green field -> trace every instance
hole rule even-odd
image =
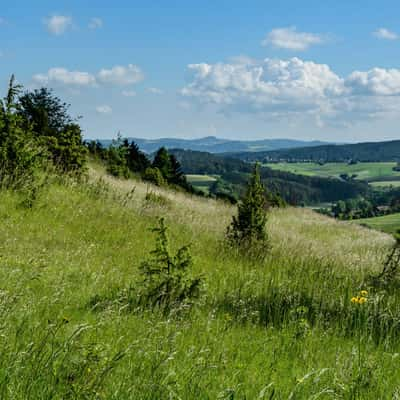
[[[371,182],[371,185],[375,187],[382,188],[399,187],[400,187],[400,180],[396,181],[379,181]]]
[[[384,216],[377,217],[357,220],[354,222],[364,224],[372,228],[377,229],[384,231],[388,233],[395,233],[400,227],[400,213],[392,214]]]
[[[352,165],[344,163],[327,163],[323,165],[316,163],[276,163],[264,164],[273,169],[290,172],[298,174],[311,176],[332,177],[338,178],[341,174],[357,175],[356,179],[365,180],[372,182],[390,178],[393,181],[400,181],[400,172],[392,170],[397,164],[393,162],[382,162],[380,163],[359,163]]]
[[[186,177],[189,183],[191,183],[194,188],[201,190],[207,194],[209,193],[209,187],[215,182],[217,178],[212,176],[206,175],[201,175],[190,174],[186,175]]]
[[[109,178],[99,168],[90,170],[89,183],[57,179],[37,192],[34,203],[26,206],[25,192],[0,191],[0,319],[0,399],[6,400],[47,399],[145,400],[194,399],[396,399],[400,380],[398,361],[400,334],[398,327],[400,295],[397,290],[383,295],[368,286],[367,276],[381,270],[385,256],[394,242],[389,235],[352,224],[341,223],[306,209],[285,208],[269,212],[267,227],[272,246],[264,261],[251,260],[223,245],[226,228],[237,209],[225,203],[192,196],[137,181]],[[194,265],[191,273],[202,276],[203,295],[191,306],[174,309],[170,314],[137,308],[137,294],[142,289],[141,263],[151,257],[155,242],[154,226],[161,215],[169,226],[170,247],[173,251],[190,242]],[[350,302],[363,289],[369,289],[368,302],[362,305]]]

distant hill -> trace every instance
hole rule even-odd
[[[260,172],[263,182],[269,191],[279,193],[289,204],[313,204],[357,197],[365,195],[369,190],[367,184],[355,181],[347,182],[333,178],[312,177],[275,170],[267,167],[261,167]],[[237,159],[209,153],[178,149],[169,151],[175,155],[181,164],[184,173],[189,174],[210,175],[217,178],[209,191],[214,194],[221,193],[228,194],[238,198],[243,191],[253,167],[251,164]]]
[[[346,162],[350,160],[354,160],[362,162],[400,161],[400,140],[395,141],[377,142],[371,142],[352,144],[346,144],[340,145],[328,144],[317,146],[312,146],[268,151],[252,152],[238,152],[225,154],[225,156],[237,158],[247,161],[255,161],[270,162],[279,161],[300,162],[304,161],[325,162]]]
[[[165,147],[169,149],[179,149],[199,151],[203,151],[211,153],[240,152],[247,152],[262,151],[292,148],[309,146],[308,147],[326,144],[326,142],[314,141],[304,141],[288,139],[273,139],[253,140],[249,141],[243,140],[235,140],[223,139],[212,136],[196,139],[188,139],[166,138],[154,139],[132,138],[127,139],[133,141],[139,146],[141,150],[147,153],[152,153],[161,147]],[[109,146],[112,140],[99,140],[105,146]]]

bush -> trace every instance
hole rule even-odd
[[[143,180],[150,182],[156,185],[157,186],[161,186],[165,185],[165,181],[161,172],[158,168],[154,167],[150,167],[145,170],[143,177]]]

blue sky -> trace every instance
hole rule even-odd
[[[199,137],[211,135],[229,138],[251,139],[280,137],[345,141],[400,139],[399,123],[400,111],[400,5],[395,1],[283,1],[279,2],[259,1],[112,1],[15,1],[0,9],[0,81],[4,89],[11,72],[28,88],[44,86],[53,87],[57,95],[72,105],[71,110],[75,115],[83,115],[81,122],[87,138],[111,138],[119,131],[125,136],[148,137]]]

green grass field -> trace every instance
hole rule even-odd
[[[188,174],[190,175],[186,175],[188,182],[192,184],[193,186],[194,187],[200,190],[201,190],[207,194],[209,193],[209,187],[216,181],[216,177],[211,176],[207,175],[202,175]]]
[[[352,165],[349,165],[345,163],[327,163],[323,165],[320,165],[316,163],[278,163],[264,164],[270,168],[303,175],[327,177],[338,177],[342,174],[357,175],[356,179],[372,181],[371,182],[389,178],[393,181],[400,181],[400,172],[392,170],[396,163],[392,162],[383,162],[379,163],[360,163]]]
[[[371,185],[375,187],[382,188],[399,187],[400,187],[400,180],[398,181],[381,181],[371,182]]]
[[[364,224],[372,228],[377,229],[384,231],[388,233],[395,233],[400,227],[400,213],[396,213],[398,214],[394,214],[383,216],[373,218],[361,219],[356,221],[357,223]]]
[[[393,244],[392,236],[352,224],[339,222],[305,209],[286,208],[271,211],[267,225],[272,247],[264,262],[254,262],[223,246],[224,235],[235,209],[225,203],[166,190],[136,181],[112,179],[98,169],[91,169],[89,183],[54,182],[40,191],[32,209],[24,206],[25,193],[0,192],[0,396],[1,400],[52,399],[321,399],[393,399],[399,394],[400,371],[398,367],[400,348],[400,293],[396,291],[383,294],[368,286],[368,276],[381,270],[385,256]],[[163,215],[168,223],[172,249],[190,243],[194,262],[193,274],[201,274],[204,283],[202,298],[190,309],[182,309],[165,316],[157,311],[141,311],[135,307],[135,296],[141,285],[139,266],[154,247],[154,233],[150,230]],[[361,305],[349,301],[363,289],[369,289],[368,301]],[[166,200],[162,202],[145,199],[149,190]]]

